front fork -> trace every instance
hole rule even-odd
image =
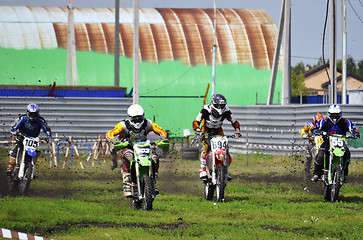
[[[216,184],[216,180],[217,182],[216,175],[216,167],[215,156],[214,152],[210,152],[212,153],[212,182],[215,186]]]
[[[136,181],[137,187],[138,199],[142,199],[141,188],[140,172],[139,167],[139,161],[137,160],[135,161],[135,165]]]
[[[333,165],[334,155],[332,150],[330,148],[329,153],[329,161],[328,165],[326,165],[326,161],[324,161],[324,171],[323,180],[327,182],[329,185],[333,184],[333,182],[332,175],[334,166]],[[344,155],[341,157],[339,157],[339,165],[341,169],[341,179],[343,183],[344,177]]]
[[[136,176],[137,192],[137,198],[141,200],[143,198],[143,194],[141,190],[141,177],[139,165],[139,161],[137,159],[135,162],[135,172]],[[153,165],[152,164],[149,168],[149,176],[154,176],[153,167]]]
[[[22,155],[20,165],[18,174],[18,178],[21,179],[24,177],[25,160],[25,152],[26,152],[23,148]]]

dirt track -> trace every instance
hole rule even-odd
[[[35,190],[29,192],[29,196],[37,196],[53,198],[67,198],[82,190],[67,188],[68,183],[75,181],[90,180],[95,181],[104,182],[106,186],[110,182],[115,181],[120,182],[120,191],[122,187],[121,176],[116,171],[111,174],[94,174],[98,167],[87,169],[86,165],[86,169],[81,172],[83,173],[78,175],[76,171],[65,176],[65,172],[59,167],[58,169],[52,169],[52,173],[39,176],[35,181],[47,181],[62,182],[62,188],[54,190],[50,189],[46,191],[39,191]],[[192,166],[183,166],[184,170],[192,173],[187,176],[180,176],[174,173],[179,172],[180,165],[176,166],[174,164],[174,159],[164,159],[161,161],[160,176],[158,180],[158,185],[161,190],[167,193],[184,193],[200,195],[200,188],[202,187],[202,183],[199,179],[198,174],[198,169],[199,165],[192,161]],[[306,178],[302,172],[296,171],[295,174],[277,175],[272,173],[268,174],[250,174],[246,173],[237,175],[231,175],[234,181],[250,183],[257,182],[272,183],[276,184],[283,183],[293,183],[301,186],[301,189],[304,189],[308,191],[312,194],[322,194],[322,188],[320,183],[312,183]],[[0,196],[4,196],[9,194],[8,189],[8,178],[5,173],[7,162],[2,161],[0,165]],[[349,177],[349,182],[354,183],[363,183],[363,175],[354,175]],[[0,159],[7,159],[4,155]]]

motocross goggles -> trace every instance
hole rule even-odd
[[[214,107],[218,109],[224,109],[226,105],[227,104],[213,104]]]
[[[134,116],[136,117],[132,117],[131,120],[132,122],[136,123],[140,123],[144,121],[144,117],[142,116]]]
[[[37,112],[28,112],[27,115],[28,116],[30,120],[38,119],[39,115],[39,113]]]

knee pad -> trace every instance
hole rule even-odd
[[[159,158],[160,157],[156,154],[152,154],[151,157],[152,160],[157,161]]]
[[[133,157],[133,154],[131,150],[128,150],[123,153],[123,158],[128,159],[126,160],[132,161]]]

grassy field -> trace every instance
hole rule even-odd
[[[117,170],[110,171],[110,163],[87,166],[82,170],[77,163],[62,170],[61,167],[49,169],[49,165],[43,156],[39,161],[36,172],[39,177],[32,182],[27,196],[17,197],[7,195],[7,178],[4,174],[8,158],[2,151],[0,169],[0,227],[54,239],[224,239],[363,239],[363,161],[353,161],[350,167],[350,180],[341,190],[340,201],[333,203],[325,202],[321,183],[311,183],[304,180],[303,167],[303,158],[257,155],[249,155],[248,165],[244,155],[235,156],[229,172],[233,179],[228,185],[226,191],[226,202],[220,203],[203,199],[203,185],[198,176],[199,161],[182,160],[176,155],[161,160],[158,186],[161,192],[154,202],[153,210],[148,212],[130,208],[130,200],[123,198],[121,176]]]

